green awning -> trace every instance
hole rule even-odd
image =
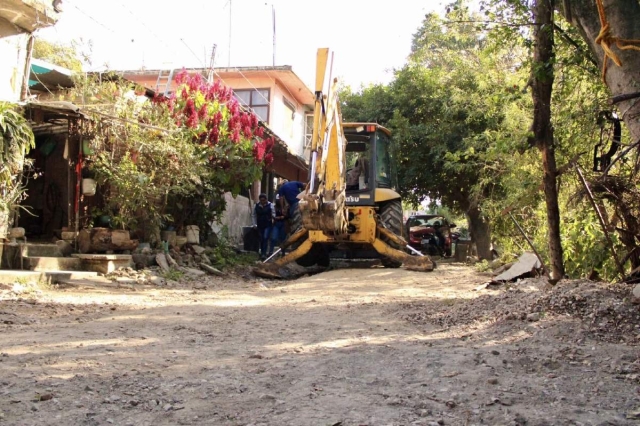
[[[55,90],[60,87],[67,88],[73,87],[72,72],[66,68],[60,67],[38,59],[32,59],[29,80],[29,85],[30,89],[40,91]]]

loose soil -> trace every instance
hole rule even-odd
[[[273,281],[242,277],[205,277],[180,283],[173,288],[145,285],[91,284],[36,290],[26,286],[0,288],[0,425],[371,425],[640,425],[639,307],[627,300],[630,288],[589,282],[568,282],[548,291],[535,278],[496,288],[476,289],[488,278],[463,265],[443,264],[430,274],[385,268],[337,269],[288,281]]]

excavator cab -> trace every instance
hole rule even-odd
[[[391,199],[400,199],[400,195],[396,192],[397,180],[395,169],[390,151],[391,138],[389,130],[375,123],[343,123],[344,134],[347,141],[346,148],[347,179],[346,194],[346,206],[373,206],[383,198],[387,201]],[[391,191],[381,198],[381,192],[377,193],[377,189],[386,189]]]

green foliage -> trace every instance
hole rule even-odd
[[[407,64],[396,72],[396,79],[388,86],[373,86],[361,89],[359,93],[351,93],[348,87],[342,95],[343,113],[347,120],[376,120],[392,129],[399,163],[400,189],[405,200],[415,205],[425,199],[440,200],[442,204],[458,212],[465,212],[474,200],[503,192],[494,176],[498,175],[504,167],[496,159],[501,153],[512,150],[513,144],[523,144],[526,114],[521,107],[526,105],[525,94],[518,88],[525,86],[527,75],[518,69],[525,52],[507,48],[497,48],[486,41],[486,34],[478,31],[472,22],[479,17],[470,13],[464,2],[458,1],[450,6],[445,18],[429,13],[414,36],[411,55]],[[452,21],[465,23],[449,26]]]
[[[116,77],[103,75],[100,79],[78,75],[76,89],[68,94],[68,99],[84,106],[85,111],[94,114],[93,121],[83,125],[83,137],[89,140],[95,154],[89,158],[88,165],[105,195],[104,210],[109,213],[115,226],[133,230],[140,229],[148,236],[157,235],[157,230],[170,224],[175,217],[199,225],[203,229],[225,209],[224,192],[236,193],[259,177],[265,164],[274,159],[271,151],[273,140],[262,137],[262,129],[257,129],[258,121],[253,114],[240,111],[237,102],[230,98],[230,91],[216,83],[216,89],[199,79],[197,86],[193,80],[181,80],[177,92],[180,96],[149,101],[146,97],[136,95],[140,88],[122,81]]]
[[[491,270],[490,264],[486,259],[479,262],[474,265],[475,269],[479,272],[486,272]]]
[[[25,160],[25,156],[35,145],[34,135],[27,121],[23,116],[16,105],[6,102],[0,102],[0,213],[8,214],[15,210],[20,202],[25,196],[25,166],[30,165],[29,161]]]
[[[163,273],[163,277],[167,280],[176,281],[178,281],[184,277],[184,272],[181,271],[173,268]]]
[[[82,54],[78,51],[79,43],[74,41],[67,45],[66,44],[51,42],[41,39],[35,39],[34,43],[32,56],[37,59],[40,59],[70,70],[74,72],[82,72]]]
[[[218,269],[222,270],[238,266],[245,266],[253,264],[257,259],[257,255],[253,253],[237,253],[232,244],[226,238],[220,237],[215,247],[209,250],[208,256],[212,261],[214,267]]]
[[[396,71],[394,82],[385,86],[362,87],[356,92],[344,87],[341,97],[345,120],[378,121],[393,131],[399,163],[399,175],[405,203],[414,206],[424,199],[436,200],[454,213],[464,212],[470,203],[477,203],[491,223],[492,235],[503,259],[513,259],[523,251],[530,249],[505,210],[509,208],[543,257],[547,257],[548,235],[539,151],[529,148],[532,105],[529,87],[532,31],[530,5],[522,0],[494,0],[483,2],[480,15],[469,13],[465,1],[460,0],[450,4],[444,17],[429,13],[414,36],[411,56],[405,65]],[[577,31],[556,15],[556,42],[555,61],[546,67],[553,67],[555,78],[552,106],[556,156],[559,168],[574,160],[585,170],[591,170],[591,154],[601,132],[596,120],[599,111],[611,108],[606,104],[607,92],[601,81],[591,53]],[[596,271],[603,279],[613,279],[616,271],[601,229],[588,202],[575,202],[576,196],[583,190],[572,168],[567,168],[559,178],[562,240],[565,252],[566,271],[571,277],[586,276]],[[601,202],[605,215],[614,219],[624,214],[623,206],[636,207],[632,197],[608,197]],[[623,164],[616,166],[615,172],[631,174],[631,168]],[[625,253],[617,235],[614,241],[619,252]],[[587,173],[590,182],[598,182],[598,175]]]
[[[135,95],[133,85],[105,79],[101,81],[91,77],[77,76],[77,88],[69,95],[74,102],[85,103],[86,110],[95,114],[94,122],[85,122],[83,139],[89,139],[94,155],[89,158],[87,165],[94,175],[105,196],[104,210],[112,217],[112,224],[120,228],[150,230],[156,229],[167,223],[172,217],[165,211],[168,194],[186,194],[194,191],[206,169],[206,163],[198,153],[188,134],[180,131],[166,108],[151,103],[144,97]],[[105,115],[114,119],[105,120]]]
[[[615,265],[613,261],[603,232],[592,209],[581,209],[565,215],[563,241],[566,272],[571,276],[578,276],[588,274],[593,271],[606,278],[613,278],[617,273]],[[612,234],[614,241],[617,241],[616,235]],[[620,246],[616,244],[618,251]]]

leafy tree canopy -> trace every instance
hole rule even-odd
[[[83,63],[81,59],[83,55],[79,51],[77,42],[72,42],[69,44],[56,43],[41,39],[35,39],[32,56],[37,59],[40,59],[65,68],[75,72],[81,72]]]

